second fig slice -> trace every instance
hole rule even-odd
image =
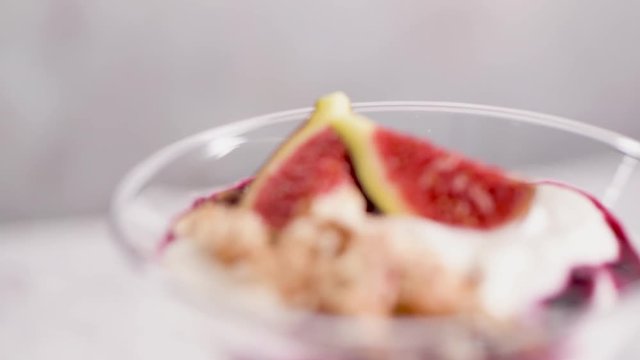
[[[332,119],[332,125],[347,147],[357,178],[369,200],[373,202],[380,211],[387,214],[404,214],[415,215],[451,225],[481,229],[493,228],[504,224],[527,211],[534,193],[534,185],[504,174],[500,169],[475,162],[439,147],[425,140],[380,127],[363,116],[349,114]]]

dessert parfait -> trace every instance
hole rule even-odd
[[[309,119],[288,137],[253,177],[197,200],[171,224],[168,240],[159,251],[160,262],[185,278],[199,278],[193,284],[206,287],[206,282],[224,281],[232,287],[258,289],[269,301],[272,314],[296,313],[301,318],[319,316],[345,320],[376,319],[378,325],[404,319],[455,319],[483,334],[512,334],[548,328],[558,318],[585,314],[612,306],[634,280],[640,279],[640,262],[620,223],[592,196],[567,184],[548,180],[526,179],[468,158],[427,140],[376,125],[375,121],[353,112],[348,98],[340,92],[321,97]],[[532,335],[531,342],[510,354],[519,358],[557,356],[559,344],[552,344]],[[374,356],[365,351],[356,358],[402,358],[379,352]],[[489,351],[478,357],[494,357]]]

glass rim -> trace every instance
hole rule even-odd
[[[232,122],[211,128],[183,138],[155,151],[128,171],[116,187],[111,199],[108,220],[108,224],[113,238],[135,266],[145,262],[145,257],[131,242],[120,217],[127,203],[160,168],[188,149],[217,137],[235,135],[268,125],[300,119],[311,113],[314,107],[305,107],[261,115]],[[377,102],[359,102],[351,104],[354,111],[365,111],[369,113],[399,111],[416,111],[474,115],[497,118],[551,128],[585,137],[607,145],[612,149],[640,162],[640,142],[632,138],[611,130],[563,117],[537,112],[496,106],[455,102],[427,101],[379,101]]]

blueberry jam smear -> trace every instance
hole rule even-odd
[[[589,266],[577,266],[571,273],[564,288],[557,294],[548,299],[543,302],[544,306],[568,310],[573,309],[583,308],[589,305],[589,299],[591,299],[595,291],[598,268]]]
[[[618,239],[620,247],[620,252],[617,260],[607,266],[612,273],[616,286],[620,289],[625,289],[640,279],[640,257],[637,252],[621,223],[606,207],[597,200],[592,197],[590,197],[593,202],[602,212],[608,224]]]
[[[640,279],[640,258],[622,224],[606,206],[588,192],[567,184],[555,181],[544,181],[541,182],[566,188],[577,192],[588,198],[602,214],[605,220],[617,239],[619,247],[619,254],[617,259],[600,267],[588,266],[578,266],[572,271],[564,288],[557,294],[544,301],[544,305],[563,308],[580,308],[588,304],[594,293],[598,272],[607,271],[611,277],[618,291],[623,292]]]

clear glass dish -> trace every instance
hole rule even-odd
[[[199,314],[190,331],[198,333],[196,346],[219,352],[221,348],[228,359],[405,359],[442,358],[463,359],[547,357],[549,353],[536,351],[538,341],[555,343],[565,335],[563,326],[506,334],[491,335],[450,318],[412,319],[406,318],[384,323],[296,313],[275,313],[261,308],[241,295],[219,285],[214,296],[205,298],[178,283],[157,262],[157,251],[172,220],[198,198],[252,175],[283,139],[308,117],[311,107],[252,118],[208,130],[173,144],[157,152],[133,169],[120,184],[113,198],[110,218],[115,239],[141,275],[158,285],[158,296],[170,296],[183,306]],[[587,191],[605,203],[626,226],[632,238],[640,229],[640,222],[634,221],[640,202],[640,172],[637,167],[640,156],[640,143],[617,133],[559,117],[525,111],[479,105],[436,102],[377,102],[353,104],[355,111],[371,117],[383,125],[430,139],[436,143],[534,179],[554,179],[572,184]]]

